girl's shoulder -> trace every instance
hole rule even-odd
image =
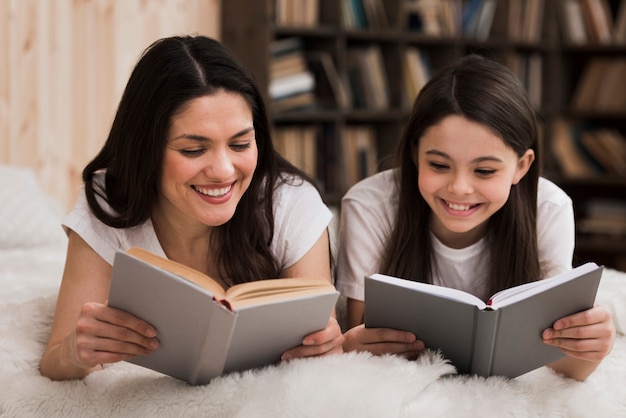
[[[383,199],[387,200],[392,199],[397,195],[397,179],[398,169],[390,169],[375,174],[364,179],[352,186],[344,196],[342,200],[353,200],[358,201],[363,200],[371,202],[379,199]]]
[[[572,205],[572,200],[561,188],[551,181],[543,177],[540,176],[538,186],[538,197],[537,202],[540,207],[547,205],[549,206],[564,207]]]

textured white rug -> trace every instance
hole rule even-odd
[[[174,379],[127,363],[115,364],[80,381],[53,382],[39,374],[38,362],[49,332],[55,301],[55,291],[62,265],[62,257],[42,256],[39,262],[28,252],[0,255],[0,417],[135,417],[139,416],[270,417],[409,417],[417,416],[484,417],[520,416],[525,417],[626,417],[626,336],[626,274],[609,270],[604,275],[598,301],[611,307],[620,333],[612,353],[586,382],[580,383],[557,376],[545,367],[513,380],[494,377],[488,379],[455,375],[452,367],[434,353],[414,362],[392,357],[377,357],[353,353],[317,359],[301,360],[257,370],[223,376],[204,386],[192,387]]]

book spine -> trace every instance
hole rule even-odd
[[[497,326],[499,318],[499,311],[488,308],[481,310],[476,307],[477,311],[475,316],[473,349],[470,372],[485,377],[490,376],[492,367],[493,355],[495,347]]]
[[[195,368],[189,379],[189,383],[193,385],[206,384],[213,378],[223,374],[236,318],[236,314],[215,300],[211,302],[211,308],[209,325],[206,330],[201,331],[205,333],[204,341],[196,362]]]

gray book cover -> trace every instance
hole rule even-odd
[[[194,384],[206,384],[213,378],[225,373],[268,365],[279,361],[283,352],[300,344],[306,335],[325,328],[339,295],[336,291],[298,297],[256,306],[249,306],[233,311],[216,301],[210,292],[183,278],[119,250],[115,255],[109,298],[109,306],[126,311],[152,324],[157,330],[160,347],[149,355],[133,357],[129,362],[140,365]]]
[[[383,327],[411,331],[430,348],[438,350],[455,365],[459,373],[485,376],[498,375],[515,377],[564,357],[559,349],[544,344],[541,339],[541,332],[552,325],[556,319],[593,307],[603,268],[591,263],[584,265],[555,277],[515,288],[530,290],[525,293],[520,292],[512,298],[513,302],[490,307],[479,299],[465,292],[378,274],[365,277],[365,326],[373,328]]]

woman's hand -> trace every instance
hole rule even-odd
[[[376,355],[389,354],[394,354],[402,356],[409,359],[415,359],[425,350],[425,346],[423,342],[418,340],[415,335],[409,332],[384,328],[367,328],[362,324],[349,329],[344,335],[344,351],[366,351]]]
[[[126,312],[112,308],[100,303],[86,303],[82,307],[74,328],[67,337],[63,340],[60,353],[62,362],[73,368],[85,370],[91,370],[105,363],[113,363],[129,359],[137,355],[148,355],[160,345],[156,337],[156,330],[149,324]]]
[[[614,342],[616,331],[610,312],[606,308],[599,306],[565,317],[556,321],[552,328],[544,330],[542,336],[544,343],[557,347],[569,357],[551,364],[554,370],[579,380],[584,380],[600,363],[610,352]]]
[[[340,353],[344,352],[342,348],[344,339],[339,325],[336,319],[332,316],[329,320],[325,329],[308,335],[303,340],[302,345],[287,351],[282,355],[281,360],[288,360],[296,358],[301,358],[327,355]]]

